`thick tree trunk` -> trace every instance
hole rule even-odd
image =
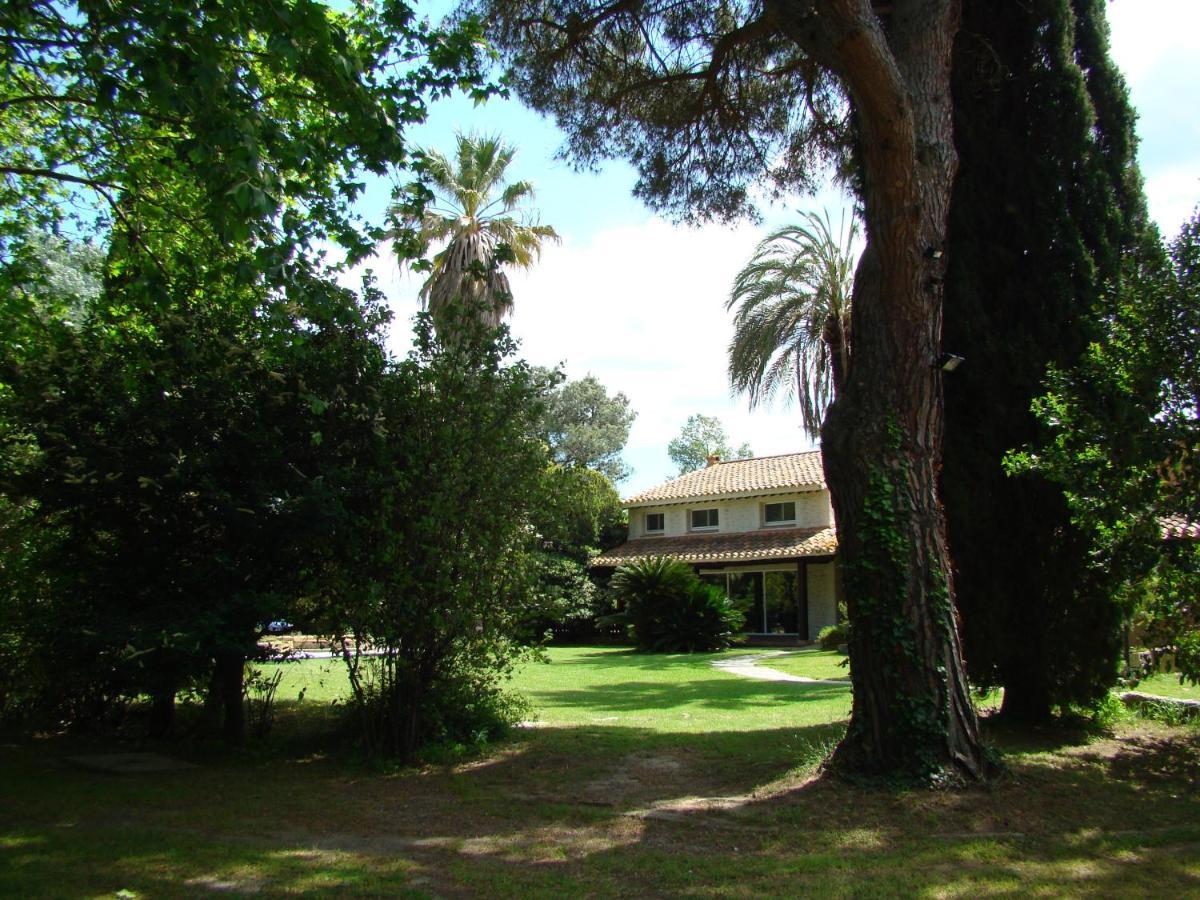
[[[837,522],[850,626],[849,646],[854,697],[850,728],[835,756],[835,764],[859,773],[925,778],[978,779],[988,771],[961,659],[944,518],[937,489],[942,443],[942,374],[931,365],[940,352],[942,254],[956,160],[952,137],[950,78],[951,49],[960,14],[956,0],[896,0],[882,21],[865,0],[831,0],[820,4],[796,1],[777,5],[791,14],[783,29],[842,78],[855,108],[868,244],[856,272],[850,370],[823,427],[823,457]]]
[[[222,653],[215,658],[213,684],[219,692],[220,704],[223,710],[222,727],[222,737],[233,743],[243,743],[246,734],[244,692],[245,657],[239,653]]]

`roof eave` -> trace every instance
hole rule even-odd
[[[622,501],[622,508],[633,509],[654,506],[675,506],[692,504],[698,501],[709,502],[738,499],[753,499],[758,497],[782,495],[796,493],[809,493],[828,489],[826,483],[810,483],[799,485],[791,485],[775,488],[755,489],[715,494],[692,494],[680,497],[641,499],[635,498]]]

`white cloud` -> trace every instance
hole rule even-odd
[[[1200,51],[1200,5],[1193,0],[1112,0],[1107,9],[1112,54],[1131,84],[1136,84],[1154,65],[1159,59],[1177,50],[1194,54]]]
[[[1200,201],[1200,159],[1196,165],[1188,165],[1159,169],[1144,181],[1151,217],[1157,222],[1164,237],[1169,240],[1175,237],[1183,223],[1190,217]]]
[[[1200,200],[1200,126],[1196,111],[1200,106],[1200,4],[1193,0],[1116,0],[1108,6],[1112,55],[1126,78],[1133,104],[1138,113],[1139,155],[1150,212],[1165,237],[1172,238]]]
[[[793,409],[747,410],[744,398],[731,398],[725,372],[727,343],[731,332],[730,315],[723,309],[735,272],[750,256],[762,233],[756,226],[708,226],[697,229],[674,226],[656,217],[601,232],[584,241],[565,240],[562,245],[547,247],[534,269],[510,276],[516,309],[509,326],[521,343],[521,356],[542,366],[563,363],[570,379],[594,373],[611,392],[624,391],[638,415],[625,453],[636,474],[620,488],[627,494],[658,482],[673,472],[665,448],[691,413],[720,416],[735,446],[746,440],[758,454],[789,452],[808,447]],[[417,309],[418,278],[400,271],[392,261],[377,259],[370,264],[392,301],[396,316],[392,349],[404,353],[408,345],[408,322]]]

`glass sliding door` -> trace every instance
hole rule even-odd
[[[729,578],[729,595],[746,614],[746,624],[744,630],[749,633],[764,633],[765,625],[763,598],[763,572],[751,572],[749,573],[730,573]]]
[[[797,573],[790,572],[765,572],[763,581],[765,632],[776,634],[799,634]]]

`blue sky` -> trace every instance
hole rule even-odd
[[[554,226],[564,241],[547,249],[535,269],[512,277],[516,312],[509,323],[526,359],[541,365],[562,364],[569,378],[593,374],[612,391],[624,391],[638,414],[624,455],[635,473],[618,488],[627,497],[674,474],[665,447],[689,415],[700,412],[722,418],[734,446],[746,440],[759,455],[809,449],[794,410],[783,408],[748,410],[744,398],[730,396],[725,374],[725,350],[732,330],[724,306],[732,278],[769,227],[796,219],[796,211],[828,208],[836,217],[846,201],[832,190],[763,210],[765,223],[687,228],[657,218],[632,197],[635,174],[624,162],[610,162],[600,173],[578,173],[554,156],[563,139],[556,127],[513,100],[494,100],[479,108],[463,98],[435,103],[428,123],[409,132],[413,144],[450,150],[455,130],[497,133],[520,149],[509,175],[534,182],[539,221]],[[1116,0],[1110,7],[1114,57],[1126,75],[1139,116],[1140,159],[1152,213],[1165,234],[1172,236],[1200,199],[1200,2],[1196,0]],[[393,347],[401,353],[408,347],[408,321],[417,309],[418,279],[402,271],[385,252],[370,263],[394,307]],[[381,183],[372,189],[365,209],[372,215],[386,204],[389,186]]]

